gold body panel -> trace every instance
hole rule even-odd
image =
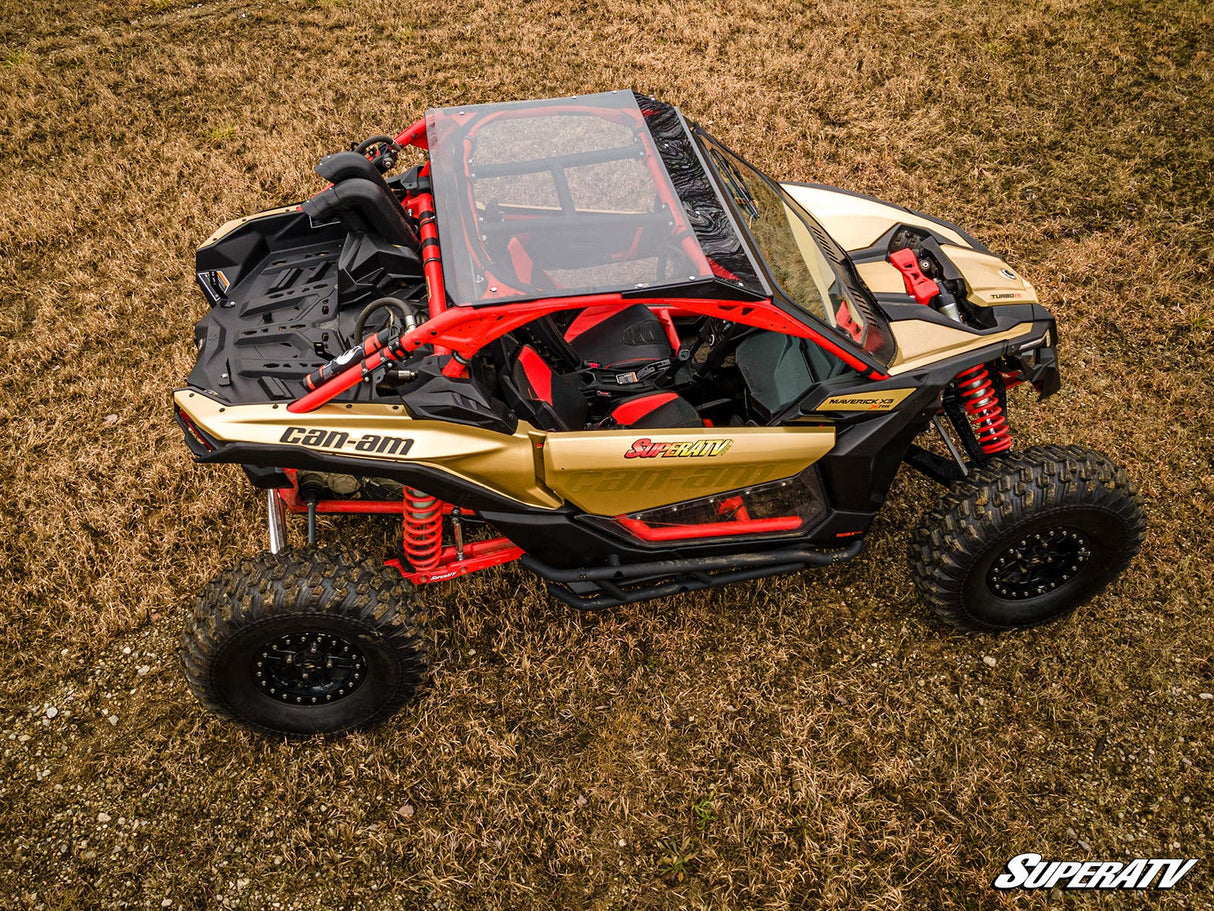
[[[801,427],[608,430],[548,434],[543,451],[543,470],[547,487],[588,513],[612,516],[724,492],[793,476],[826,454],[834,446],[835,430],[827,425]]]
[[[537,478],[534,430],[523,421],[512,435],[446,422],[413,420],[402,406],[379,404],[329,404],[307,414],[290,414],[284,405],[265,404],[225,406],[200,393],[179,389],[174,396],[175,403],[206,433],[218,439],[279,446],[298,445],[316,452],[366,460],[368,476],[374,476],[376,462],[410,462],[423,464],[497,492],[529,506],[553,508],[562,504]],[[391,451],[394,443],[399,450],[405,440],[411,441],[405,453]]]
[[[415,463],[434,468],[532,507],[557,508],[566,500],[590,513],[614,515],[724,492],[795,475],[828,452],[834,444],[834,429],[827,426],[653,430],[600,430],[545,434],[522,421],[513,435],[452,423],[411,419],[402,406],[381,404],[330,404],[307,414],[290,414],[284,404],[225,405],[199,392],[183,389],[175,392],[174,401],[204,433],[218,440],[280,446],[299,446],[314,452],[367,461],[366,474],[375,477],[376,463]]]
[[[865,284],[873,293],[900,294],[906,294],[906,288],[903,276],[891,263],[885,261],[857,262],[856,269]]]
[[[930,229],[953,243],[967,245],[963,237],[956,231],[932,220],[886,203],[823,187],[810,187],[793,184],[783,184],[784,189],[819,221],[829,234],[848,250],[862,249],[871,245],[894,224],[901,223]]]
[[[1035,287],[1008,266],[1006,262],[998,257],[971,249],[944,244],[941,249],[962,274],[967,286],[968,298],[972,303],[982,306],[995,306],[1003,304],[1038,303]]]
[[[204,248],[220,240],[241,226],[252,221],[292,211],[298,211],[300,207],[299,203],[275,208],[228,221],[222,225],[200,245],[199,249]]]
[[[962,274],[966,282],[968,299],[978,306],[996,306],[1001,304],[1038,303],[1035,288],[998,257],[974,249],[962,235],[950,227],[892,205],[827,188],[785,185],[785,189],[820,222],[845,249],[853,252],[870,246],[897,223],[927,228],[944,239],[942,250]],[[888,261],[856,263],[856,268],[865,284],[875,293],[906,293],[902,274]]]

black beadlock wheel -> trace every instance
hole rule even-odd
[[[194,693],[209,709],[260,731],[294,737],[341,733],[379,723],[399,709],[422,685],[428,666],[430,643],[427,615],[417,610],[413,586],[391,568],[326,548],[259,554],[220,574],[202,590],[182,632],[181,651],[186,679]]]
[[[1099,593],[1120,574],[1140,548],[1146,522],[1137,491],[1121,469],[1103,455],[1075,446],[1039,446],[998,457],[953,486],[936,509],[923,521],[912,546],[915,583],[922,597],[941,617],[962,630],[998,631],[1035,626],[1060,619]]]

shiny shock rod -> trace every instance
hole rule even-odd
[[[287,537],[285,505],[277,490],[271,488],[267,493],[269,548],[271,553],[279,553],[286,545]]]

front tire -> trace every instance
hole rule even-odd
[[[201,591],[181,637],[181,653],[186,679],[196,696],[211,710],[260,731],[294,737],[341,733],[379,723],[399,709],[422,685],[428,665],[430,641],[425,614],[417,610],[413,587],[399,573],[374,561],[359,561],[336,550],[309,549],[258,554],[221,573]]]
[[[939,506],[924,521],[913,543],[914,579],[921,596],[943,619],[963,630],[995,632],[1040,625],[1060,619],[1099,593],[1126,567],[1140,547],[1146,522],[1136,489],[1120,468],[1099,453],[1073,446],[1041,446],[1005,455],[971,472],[967,478],[953,485]]]

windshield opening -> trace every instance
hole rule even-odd
[[[709,161],[737,209],[743,226],[749,233],[772,278],[789,301],[862,348],[870,348],[870,320],[848,293],[841,268],[823,249],[824,232],[801,207],[776,184],[740,158],[701,134],[707,148]]]

